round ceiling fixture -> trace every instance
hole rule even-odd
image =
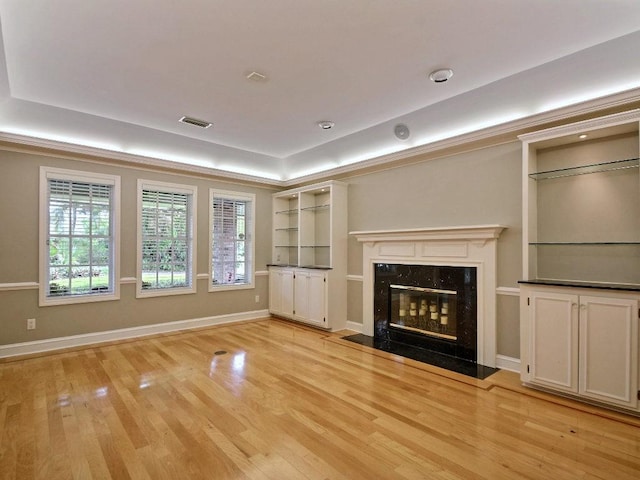
[[[443,83],[449,80],[453,75],[453,69],[439,69],[430,73],[429,78],[435,83]]]
[[[408,127],[404,124],[397,124],[394,128],[394,133],[396,137],[400,140],[404,140],[408,139],[410,135],[410,131]]]
[[[318,122],[318,126],[324,130],[327,130],[332,128],[335,124],[334,122],[324,120],[326,121],[320,121]]]

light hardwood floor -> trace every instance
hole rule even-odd
[[[568,401],[557,403],[518,391],[517,375],[501,372],[484,381],[473,380],[344,341],[337,336],[272,319],[218,327],[0,363],[0,478],[7,479],[329,479],[640,479],[640,426],[633,417],[607,418],[602,411]]]

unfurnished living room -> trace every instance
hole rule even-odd
[[[637,0],[199,0],[0,0],[0,479],[345,479],[565,479],[636,480],[640,475],[640,4]]]

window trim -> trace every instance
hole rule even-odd
[[[39,306],[49,306],[120,300],[120,200],[121,196],[120,183],[120,176],[114,175],[56,168],[47,166],[40,166],[39,193]],[[87,294],[52,297],[46,295],[48,261],[47,245],[49,225],[49,208],[48,181],[51,179],[108,185],[113,186],[111,211],[112,219],[112,246],[113,252],[111,270],[111,281],[113,285],[113,291],[107,294],[103,293],[87,293]]]
[[[193,185],[179,184],[150,180],[138,179],[137,184],[137,215],[136,226],[137,232],[136,259],[136,298],[145,298],[187,294],[195,294],[197,290],[197,275],[196,271],[197,267],[197,186]],[[190,272],[191,285],[187,287],[177,287],[154,289],[142,289],[142,193],[144,189],[149,190],[158,190],[169,193],[177,193],[191,195],[191,216],[190,220],[191,236],[190,254],[191,259]]]
[[[255,289],[255,236],[256,218],[255,214],[256,208],[256,195],[252,193],[248,193],[211,188],[209,190],[209,239],[208,248],[209,252],[208,271],[208,292],[216,292],[228,290]],[[250,202],[250,212],[251,224],[249,230],[246,234],[250,243],[248,252],[250,253],[250,271],[247,275],[248,282],[241,284],[227,284],[213,285],[213,278],[214,274],[213,269],[213,204],[214,198],[222,198],[226,199],[246,201]]]

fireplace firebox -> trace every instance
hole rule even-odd
[[[388,341],[419,348],[476,363],[477,359],[477,273],[475,267],[461,266],[391,264],[377,263],[374,270],[374,338],[377,342]]]

